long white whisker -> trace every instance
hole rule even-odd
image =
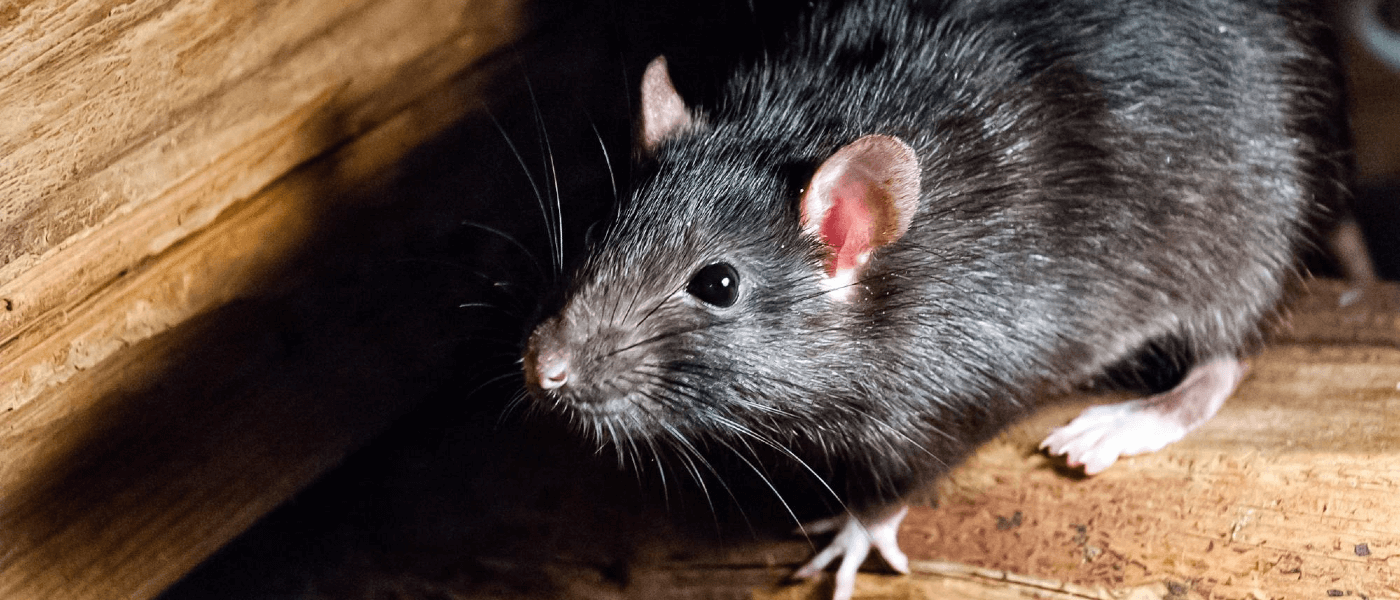
[[[544,202],[544,197],[538,185],[524,160],[523,156],[513,142],[504,128],[499,122],[483,101],[482,106],[486,114],[498,131],[521,167],[533,191],[545,225],[548,240],[553,251],[556,244],[549,213]]]
[[[752,536],[757,537],[757,534],[742,504],[734,493],[732,489],[717,470],[704,457],[694,445],[672,426],[667,425],[665,429],[682,447],[686,451],[708,471],[715,476],[717,482],[735,504],[739,511],[741,517]],[[707,488],[699,471],[695,470],[693,475],[705,494],[712,515],[714,519],[717,532],[721,530],[718,518],[718,513],[714,505]],[[691,463],[692,469],[695,463]]]
[[[616,180],[609,154],[603,139],[592,119],[588,119],[590,127],[593,131],[601,149],[609,175],[609,179],[613,194],[614,202],[618,202],[619,198]]]
[[[482,224],[470,221],[463,221],[461,224],[468,227],[473,227],[496,235],[521,250],[531,263],[542,282],[545,278],[542,267],[530,249],[520,242],[514,237],[498,229]]]
[[[795,462],[815,478],[841,507],[843,511],[858,525],[864,527],[860,520],[839,495],[821,475],[806,462],[789,449],[757,434],[748,428],[738,423],[720,416],[715,417],[732,431],[749,437],[777,451]],[[806,530],[799,521],[798,526],[806,537]]]
[[[716,438],[716,441],[721,444],[753,471],[773,494],[806,537],[806,533],[805,528],[800,519],[781,493],[765,474],[751,461],[731,445],[721,439]]]
[[[668,511],[670,508],[670,497],[667,476],[665,466],[660,452],[656,446],[653,436],[645,436],[644,441],[651,454],[659,476],[663,494],[663,501]],[[640,429],[643,425],[640,418],[636,415],[632,414],[631,419],[636,428]]]
[[[496,429],[502,427],[511,414],[523,408],[525,412],[520,413],[522,418],[528,416],[529,412],[535,410],[535,404],[526,401],[529,397],[528,391],[521,389],[515,392],[497,418]]]
[[[557,172],[546,123],[529,77],[522,64],[521,73],[531,100],[532,108],[539,131],[539,137],[544,155],[544,163],[550,174],[550,184],[553,188],[555,208],[553,230],[549,234],[554,238],[552,246],[554,251],[553,261],[556,273],[562,273],[563,267],[563,242],[562,205],[559,189]]]

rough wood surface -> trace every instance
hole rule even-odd
[[[515,5],[503,0],[288,0],[251,3],[230,0],[117,2],[89,1],[11,5],[0,16],[0,173],[0,369],[0,410],[15,409],[123,347],[146,338],[228,298],[234,289],[257,280],[253,261],[217,280],[192,272],[120,304],[110,304],[122,281],[297,165],[376,128],[512,35]],[[380,168],[404,149],[403,141],[370,151],[361,148],[359,169]],[[276,249],[258,249],[256,236],[212,252],[276,255]],[[294,245],[300,232],[291,224],[266,238],[284,246]],[[311,202],[328,202],[318,189],[310,189]]]
[[[382,177],[410,150],[479,105],[471,65],[515,35],[517,5],[491,0],[268,1],[255,3],[210,0],[193,2],[79,2],[8,5],[0,14],[0,260],[0,598],[149,598],[390,422],[413,397],[372,369],[323,389],[252,390],[295,365],[260,356],[279,347],[266,330],[209,344],[211,323],[238,319],[236,307],[219,311],[217,319],[190,319],[257,291],[317,228],[317,221],[368,181]],[[386,368],[412,372],[404,357],[384,357]],[[338,340],[377,356],[378,343]]]

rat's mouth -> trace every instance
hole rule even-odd
[[[546,390],[531,385],[531,394],[536,404],[548,410],[566,415],[576,415],[586,418],[611,418],[624,416],[633,412],[639,401],[630,394],[612,395],[592,394],[573,389],[559,390]]]
[[[600,417],[621,415],[628,412],[635,404],[626,398],[613,398],[600,401],[565,401],[569,409],[587,415]]]
[[[552,402],[554,411],[572,426],[583,437],[605,443],[619,445],[631,440],[649,439],[657,435],[663,426],[656,416],[644,408],[645,400],[632,393],[599,400],[589,400],[561,398]]]

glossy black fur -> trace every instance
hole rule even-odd
[[[698,112],[704,125],[660,146],[569,289],[564,308],[535,334],[559,336],[575,353],[576,380],[562,393],[533,390],[538,406],[562,412],[587,432],[630,453],[723,448],[745,457],[778,456],[824,476],[855,509],[892,501],[941,473],[1003,427],[1031,412],[1042,395],[1087,382],[1149,349],[1168,349],[1190,361],[1235,354],[1254,341],[1258,322],[1279,300],[1311,221],[1341,198],[1347,173],[1340,82],[1328,34],[1308,6],[1291,2],[1204,0],[1009,0],[1002,2],[878,2],[814,9],[786,47],[736,72],[718,103]],[[906,237],[877,253],[849,300],[837,300],[820,287],[822,246],[799,231],[798,190],[814,168],[844,144],[874,132],[896,136],[915,148],[922,165],[922,204]],[[711,307],[684,293],[688,281],[700,268],[726,261],[740,273],[740,297],[731,308]]]

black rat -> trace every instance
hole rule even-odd
[[[1254,0],[1129,0],[875,1],[815,5],[780,48],[736,70],[712,107],[688,108],[672,85],[664,59],[653,60],[643,76],[638,144],[641,175],[562,293],[559,311],[540,322],[528,339],[522,365],[536,405],[560,413],[603,443],[688,449],[704,446],[769,449],[806,467],[844,478],[834,489],[849,510],[828,523],[838,537],[797,574],[811,577],[840,555],[835,597],[849,598],[856,570],[873,544],[897,570],[908,564],[894,541],[905,495],[936,478],[1001,429],[1031,413],[1043,397],[1087,383],[1151,350],[1165,350],[1194,366],[1173,390],[1132,402],[1092,408],[1045,440],[1044,447],[1093,474],[1125,455],[1160,449],[1211,417],[1244,374],[1240,361],[1296,268],[1310,224],[1345,195],[1347,137],[1329,32],[1308,2]]]

